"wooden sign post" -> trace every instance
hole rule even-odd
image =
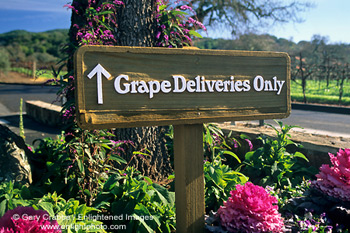
[[[209,50],[197,50],[154,48],[98,46],[83,46],[77,50],[75,55],[76,99],[76,108],[78,124],[84,129],[125,128],[129,127],[148,126],[174,125],[175,188],[176,202],[177,232],[203,232],[205,207],[204,198],[203,154],[203,122],[215,122],[262,119],[278,119],[287,117],[290,113],[290,58],[286,53],[268,52],[256,52]]]

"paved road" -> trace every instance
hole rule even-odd
[[[300,131],[306,131],[312,133],[317,133],[324,134],[332,136],[337,136],[350,137],[350,115],[331,113],[319,112],[313,111],[297,110],[293,109],[291,115],[287,118],[282,120],[284,124],[292,125],[296,125],[300,126],[305,129]],[[275,123],[272,121],[265,121],[268,123]]]
[[[20,99],[23,98],[23,104],[27,100],[41,100],[49,103],[53,103],[57,105],[61,105],[59,103],[55,102],[56,98],[56,94],[60,87],[54,86],[32,85],[20,85],[4,84],[0,84],[0,104],[4,105],[11,112],[19,112]],[[1,111],[0,114],[1,116]]]
[[[25,106],[24,102],[27,100],[40,100],[51,103],[56,100],[56,92],[58,91],[58,87],[53,86],[19,85],[0,84],[0,124],[4,124],[8,126],[12,131],[19,135],[20,131],[19,126],[19,113],[20,99],[23,98],[23,111],[25,111]],[[42,139],[48,137],[54,138],[61,133],[59,129],[42,125],[25,115],[23,117],[23,122],[26,140],[26,144],[27,143],[32,145],[34,140],[38,139]]]

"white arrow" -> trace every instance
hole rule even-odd
[[[86,76],[90,79],[95,76],[96,73],[97,75],[97,90],[98,100],[98,104],[103,104],[103,99],[102,82],[102,73],[108,80],[111,76],[108,72],[103,66],[99,64]]]

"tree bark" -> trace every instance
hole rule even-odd
[[[123,46],[133,46],[152,47],[155,45],[154,34],[156,27],[154,18],[155,6],[155,0],[124,0],[125,7],[121,8],[118,15],[118,24],[117,35],[118,45]]]
[[[140,157],[136,156],[132,163],[143,174],[157,181],[166,179],[173,172],[173,168],[171,167],[169,154],[166,146],[165,133],[167,127],[143,127],[139,128],[116,129],[115,134],[119,140],[132,140],[135,144],[135,149],[138,150],[148,149],[151,156],[146,158],[146,160]],[[119,46],[132,46],[151,47],[155,46],[155,32],[156,26],[154,18],[156,0],[124,0],[125,6],[120,11],[118,15],[118,28],[116,33]],[[132,157],[131,147],[125,159],[128,161]]]

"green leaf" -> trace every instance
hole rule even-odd
[[[165,5],[160,5],[159,7],[159,11],[164,11],[162,10],[166,9],[167,6]]]
[[[135,208],[135,212],[137,213],[133,213],[132,216],[140,222],[142,226],[146,229],[148,233],[154,233],[154,231],[151,226],[149,226],[145,220],[142,218],[148,216],[152,216],[149,211],[144,205],[140,204]]]
[[[175,16],[180,15],[188,15],[188,13],[186,12],[181,11],[177,11],[173,10],[175,11],[171,11],[171,14]]]
[[[85,172],[84,166],[82,161],[79,159],[78,158],[77,163],[78,167],[80,171],[80,172],[84,174]]]
[[[235,158],[240,164],[241,162],[241,161],[238,156],[234,153],[230,151],[224,151],[223,154],[231,155],[234,159]]]
[[[190,29],[189,34],[199,38],[203,38],[202,35],[197,32],[193,30],[191,30]]]
[[[53,205],[51,203],[47,202],[42,202],[37,204],[39,205],[37,206],[40,206],[40,208],[48,212],[51,217],[55,216],[54,210],[53,209]]]
[[[6,210],[6,206],[7,200],[6,199],[4,200],[0,203],[0,217],[1,217],[5,214]]]
[[[275,173],[278,169],[278,163],[279,162],[275,161],[271,168],[271,174],[275,174]]]
[[[175,200],[171,198],[173,198],[170,194],[170,193],[166,188],[159,185],[160,184],[153,183],[152,185],[154,188],[158,197],[163,204],[164,205],[174,204]]]
[[[122,164],[127,164],[126,160],[125,160],[121,157],[115,154],[111,154],[110,157],[110,159],[115,161],[119,163],[119,164],[124,163]]]
[[[251,152],[247,152],[245,155],[245,160],[249,160],[248,161],[252,160],[253,156],[254,158],[255,151],[249,151]]]
[[[101,143],[101,147],[103,147],[110,150],[111,149],[108,145],[103,143],[102,145]]]
[[[296,152],[294,155],[294,157],[302,158],[303,159],[308,162],[309,162],[309,161],[304,154],[300,153],[301,152]]]

